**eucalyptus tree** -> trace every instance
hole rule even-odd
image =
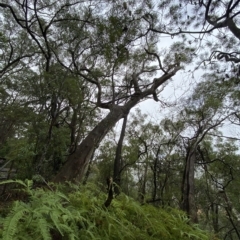
[[[3,10],[3,22],[7,27],[9,21],[14,27],[16,36],[23,36],[28,45],[24,50],[32,56],[28,58],[21,58],[21,64],[34,69],[35,64],[42,67],[38,71],[45,74],[44,80],[51,86],[52,78],[58,78],[55,67],[57,62],[62,69],[58,71],[63,78],[63,72],[69,72],[85,83],[83,90],[92,92],[91,102],[99,109],[107,109],[108,113],[88,134],[68,157],[67,162],[56,177],[54,181],[77,180],[82,179],[90,158],[95,148],[117,121],[127,115],[130,110],[142,100],[151,95],[157,101],[158,88],[177,73],[182,67],[185,62],[189,62],[192,56],[191,51],[180,43],[173,45],[166,56],[161,55],[157,46],[158,35],[150,31],[148,21],[157,25],[158,15],[149,1],[133,1],[129,2],[113,1],[63,1],[1,1],[0,6]],[[52,113],[56,105],[59,97],[54,91],[50,100]],[[11,34],[5,27],[7,37]],[[21,56],[25,56],[22,52],[18,52]],[[181,54],[181,61],[177,56]],[[8,37],[9,42],[14,41]],[[56,120],[52,116],[52,121]]]
[[[219,84],[210,81],[206,81],[198,84],[193,93],[189,98],[188,102],[184,108],[180,113],[179,120],[183,122],[184,126],[184,130],[181,134],[182,142],[186,152],[185,159],[185,165],[183,173],[182,190],[182,209],[187,212],[192,220],[196,222],[197,218],[196,206],[194,188],[195,188],[194,179],[195,167],[196,159],[198,156],[199,147],[209,134],[218,129],[228,118],[234,114],[232,110],[224,107],[224,102],[228,94],[227,88],[223,87],[219,89]],[[211,91],[206,91],[206,87],[210,90]]]
[[[76,51],[70,55],[73,61],[74,70],[77,72],[96,89],[96,98],[94,99],[97,107],[110,110],[108,115],[95,127],[78,147],[75,153],[70,156],[65,166],[56,177],[56,181],[60,181],[64,178],[68,179],[81,179],[95,146],[99,144],[102,139],[118,120],[125,117],[131,109],[143,99],[152,94],[156,101],[158,100],[156,90],[176,73],[181,67],[178,59],[173,58],[175,50],[171,51],[172,59],[171,64],[163,65],[157,52],[156,46],[157,36],[148,32],[142,17],[145,13],[142,9],[150,9],[144,1],[139,6],[133,13],[128,12],[135,7],[126,8],[125,4],[118,4],[114,3],[107,13],[106,11],[94,31],[91,32],[91,36],[98,40],[97,46],[92,45],[90,54],[87,58],[81,56],[78,59],[84,66],[78,70],[79,65],[75,57]],[[159,77],[153,77],[154,74],[159,74]],[[153,64],[157,59],[158,65]],[[92,63],[88,63],[90,57]]]
[[[166,19],[170,20],[167,24],[160,21],[158,26],[153,27],[149,20],[149,28],[153,31],[161,34],[165,33],[173,38],[180,37],[186,41],[186,45],[194,49],[195,56],[199,61],[195,69],[201,67],[206,70],[211,74],[205,74],[204,78],[210,81],[206,83],[202,83],[202,88],[196,96],[194,105],[200,102],[203,96],[209,92],[213,91],[213,95],[209,98],[208,102],[214,104],[217,108],[216,99],[221,98],[221,101],[225,101],[226,106],[218,106],[224,109],[232,109],[232,114],[227,118],[235,124],[238,124],[239,118],[238,110],[239,94],[239,47],[240,31],[239,24],[240,4],[239,0],[223,1],[205,0],[193,1],[188,0],[184,1],[166,1],[160,2],[158,6],[160,11],[165,12]],[[196,113],[190,111],[195,122],[199,127],[200,135],[194,137],[190,140],[197,143],[199,142],[192,140],[200,138],[204,137],[201,120],[197,124]],[[184,206],[186,202],[191,201],[191,196],[186,197],[184,201],[184,193],[183,196],[183,203],[182,207],[189,212],[189,202]],[[195,171],[192,164],[192,171],[185,169],[188,174]],[[187,182],[187,185],[193,183],[193,175],[192,180]],[[222,94],[225,90],[225,98],[222,99]],[[219,122],[224,119],[219,116]],[[214,121],[212,127],[218,121]],[[186,192],[192,192],[189,188]],[[183,193],[184,189],[184,179],[183,184]],[[211,80],[212,84],[208,85]],[[205,118],[205,114],[201,116]],[[208,129],[205,129],[207,134]],[[190,151],[188,156],[191,156]],[[212,115],[209,120],[214,116]]]

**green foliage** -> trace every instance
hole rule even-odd
[[[113,201],[109,209],[103,208],[103,203],[105,199],[105,195],[97,189],[95,185],[81,186],[70,185],[60,186],[54,186],[55,190],[41,189],[31,189],[32,181],[5,181],[1,184],[10,183],[20,184],[23,189],[29,196],[28,200],[22,201],[15,201],[10,211],[5,219],[0,218],[0,233],[3,240],[19,239],[104,239],[167,239],[210,239],[210,236],[201,230],[196,226],[191,226],[187,218],[184,213],[178,210],[169,208],[165,209],[158,208],[148,205],[142,205],[123,194]]]

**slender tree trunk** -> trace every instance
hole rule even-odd
[[[125,134],[127,122],[127,118],[128,116],[127,114],[124,118],[123,123],[119,140],[117,145],[115,157],[114,164],[114,170],[113,179],[116,184],[114,188],[114,192],[117,194],[121,193],[120,192],[121,177],[122,161],[122,147]]]
[[[182,186],[182,210],[186,212],[191,220],[192,222],[196,223],[198,222],[196,209],[195,202],[195,196],[194,189],[195,191],[194,180],[194,174],[195,154],[195,149],[189,149],[186,157],[186,161],[184,170]]]
[[[156,198],[157,194],[157,168],[158,158],[156,157],[154,161],[154,164],[152,169],[153,171],[153,186],[152,201],[154,202]]]
[[[219,216],[218,212],[219,208],[218,204],[214,203],[211,203],[211,211],[213,226],[214,232],[216,235],[219,231]]]
[[[148,162],[147,162],[144,167],[144,171],[142,176],[141,179],[142,179],[139,191],[139,201],[142,203],[144,203],[146,195],[146,185],[147,181],[148,167]]]
[[[157,178],[159,174],[157,172],[157,166],[159,162],[159,158],[160,146],[159,146],[156,153],[153,166],[151,167],[153,172],[153,186],[152,201],[154,202],[156,200],[157,194],[157,190],[158,186],[157,182]]]

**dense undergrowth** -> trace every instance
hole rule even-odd
[[[25,197],[21,200],[14,201],[10,207],[1,212],[0,225],[0,238],[6,240],[33,240],[70,239],[75,239],[88,240],[93,239],[106,240],[125,239],[150,240],[159,239],[163,240],[180,239],[213,239],[213,237],[201,230],[196,226],[190,225],[187,218],[184,213],[178,210],[169,208],[165,209],[154,207],[150,205],[141,205],[137,202],[123,194],[113,200],[110,207],[106,209],[103,205],[106,195],[94,185],[90,185],[78,187],[73,185],[57,186],[48,186],[48,188],[32,188],[32,181],[27,180],[25,181],[11,181],[16,187],[18,191],[24,191]]]

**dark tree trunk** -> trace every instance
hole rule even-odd
[[[218,212],[219,208],[218,204],[214,203],[211,203],[211,211],[213,226],[214,232],[216,235],[219,231],[219,216]]]
[[[143,203],[145,202],[146,192],[147,177],[148,171],[148,163],[145,163],[143,175],[142,174],[140,182],[139,196],[139,200],[142,204]]]
[[[187,153],[185,166],[183,175],[182,190],[182,207],[181,205],[182,210],[186,212],[191,220],[192,222],[196,223],[198,222],[196,208],[195,204],[194,181],[194,174],[195,154],[195,148],[193,149],[190,148]]]
[[[157,183],[157,169],[158,159],[156,156],[152,170],[153,172],[153,186],[152,201],[154,202],[156,198],[157,194],[157,186],[158,188]]]
[[[159,163],[159,158],[160,146],[159,146],[156,153],[153,166],[151,167],[153,172],[153,183],[154,187],[153,185],[152,201],[154,202],[156,200],[157,194],[157,187],[158,189],[157,179],[158,175],[157,170],[158,172],[157,168]]]
[[[111,177],[107,179],[108,189],[108,195],[107,199],[104,204],[105,207],[109,207],[113,199],[113,180]]]
[[[120,192],[121,177],[122,161],[122,147],[125,134],[127,122],[127,116],[128,116],[127,114],[124,118],[123,123],[119,140],[117,145],[115,157],[114,164],[114,168],[113,179],[116,184],[114,188],[114,192],[117,194],[121,193]]]

